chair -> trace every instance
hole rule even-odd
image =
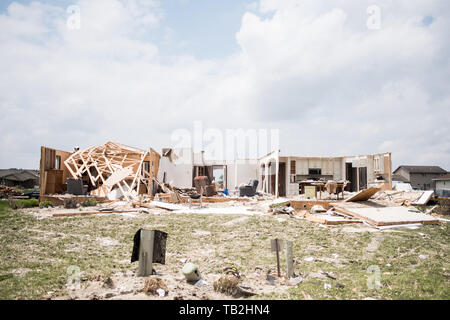
[[[337,191],[337,182],[332,180],[328,180],[326,184],[325,183],[325,188],[330,195],[335,193],[338,198]]]
[[[239,187],[239,196],[242,197],[246,196],[248,197],[252,197],[256,195],[256,190],[259,183],[259,181],[257,180],[250,180],[249,184]]]

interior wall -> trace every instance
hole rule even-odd
[[[179,163],[171,162],[168,157],[161,157],[160,162],[158,173],[158,180],[162,182],[164,177],[164,172],[166,177],[165,182],[179,188],[192,188],[193,167],[192,163]]]
[[[252,180],[260,180],[260,177],[258,175],[258,163],[238,163],[236,164],[232,163],[227,165],[227,183],[228,189],[233,189],[243,183],[248,184]],[[263,182],[259,181],[258,190],[260,189],[262,183]],[[237,169],[237,175],[236,172],[236,167]]]

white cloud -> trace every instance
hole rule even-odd
[[[448,126],[450,99],[447,82],[450,75],[449,54],[449,6],[446,1],[378,1],[382,14],[381,30],[368,30],[366,26],[366,9],[370,2],[340,1],[285,1],[261,0],[258,13],[253,5],[242,17],[242,25],[235,38],[241,49],[224,60],[200,60],[190,56],[162,56],[157,45],[148,41],[148,35],[159,30],[171,30],[171,26],[164,26],[164,14],[156,1],[126,0],[81,0],[76,3],[81,9],[81,30],[68,30],[66,9],[34,2],[30,5],[10,4],[6,14],[0,15],[0,111],[2,115],[0,167],[38,167],[40,144],[70,150],[74,145],[87,146],[113,140],[132,145],[159,148],[170,145],[170,134],[176,128],[192,128],[193,120],[203,120],[204,127],[233,128],[281,128],[281,152],[293,154],[337,155],[392,151],[394,164],[436,164],[450,170],[450,130]],[[423,23],[424,16],[433,16],[433,22],[426,27]]]

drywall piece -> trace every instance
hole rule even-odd
[[[405,224],[423,223],[424,224],[434,224],[439,223],[439,220],[430,215],[424,214],[417,210],[410,207],[382,207],[360,208],[346,208],[338,206],[334,206],[335,210],[361,219],[377,226],[383,226]]]
[[[118,200],[122,198],[123,196],[123,195],[120,189],[117,188],[106,194],[106,196],[108,199],[109,200]],[[100,186],[99,190],[101,188]]]
[[[243,207],[245,206],[240,207],[236,206],[237,207],[211,208],[193,208],[189,209],[188,207],[183,207],[179,210],[173,211],[173,213],[186,214],[216,214],[237,215],[263,215],[263,213],[261,212],[256,211],[252,211],[247,207]]]
[[[368,200],[379,191],[381,190],[381,188],[375,187],[370,187],[372,188],[362,190],[356,194],[345,200],[343,201],[345,202],[362,201],[366,201]]]
[[[360,220],[350,219],[344,217],[336,216],[325,214],[311,214],[307,213],[306,215],[305,213],[305,218],[310,221],[326,225],[338,225],[343,224],[358,223],[362,223]]]
[[[434,193],[434,191],[424,191],[421,197],[417,200],[411,203],[413,205],[426,205],[429,201],[433,195]]]
[[[405,224],[403,225],[397,225],[383,226],[379,226],[375,227],[378,228],[380,230],[384,230],[398,228],[403,228],[416,229],[422,226],[422,224]]]
[[[116,184],[128,177],[132,177],[133,175],[133,171],[131,167],[126,167],[128,168],[123,168],[118,170],[114,172],[107,178],[103,184],[103,186],[110,188],[114,186]]]

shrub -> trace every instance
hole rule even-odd
[[[445,199],[443,198],[441,199],[439,199],[439,207],[435,210],[438,214],[445,215],[450,215],[450,198]]]
[[[87,199],[86,199],[80,204],[84,207],[88,207],[95,206],[97,205],[97,201],[94,199],[89,198]]]
[[[51,201],[42,201],[44,202],[40,202],[39,206],[40,208],[44,208],[53,207],[53,205]]]

